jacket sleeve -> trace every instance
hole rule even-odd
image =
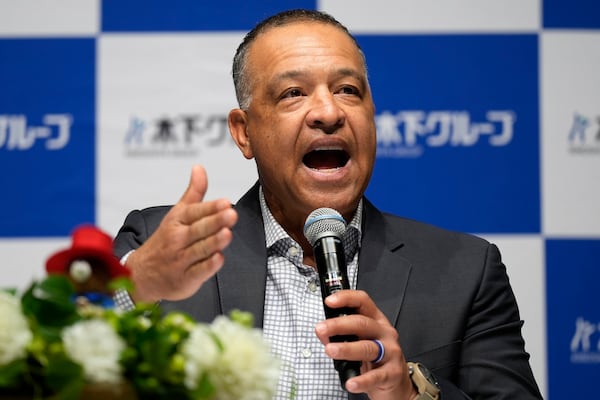
[[[529,362],[529,355],[525,350],[521,330],[523,322],[520,318],[516,300],[498,250],[495,245],[490,244],[487,249],[481,281],[466,322],[465,333],[463,338],[457,386],[473,398],[490,399],[538,399],[542,398],[532,373]]]
[[[129,213],[113,242],[113,249],[116,256],[120,258],[130,251],[136,249],[141,246],[156,229],[171,206],[159,206],[149,208],[142,210],[134,210]]]

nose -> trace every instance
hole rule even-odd
[[[316,90],[312,95],[312,98],[310,102],[310,109],[306,118],[307,123],[311,128],[320,129],[325,133],[330,134],[334,132],[345,123],[345,115],[344,111],[337,102],[334,94],[327,89]]]

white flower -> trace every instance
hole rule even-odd
[[[5,365],[20,358],[24,358],[26,354],[26,347],[31,341],[33,336],[30,330],[26,319],[22,312],[19,299],[12,295],[4,291],[0,291],[0,365]]]
[[[190,389],[195,389],[203,372],[210,371],[214,366],[217,360],[219,353],[219,349],[213,338],[205,325],[197,324],[191,331],[190,335],[182,345],[181,353],[185,360],[185,386]]]
[[[265,340],[260,329],[247,328],[223,316],[216,318],[212,325],[212,329],[219,338],[224,348],[216,365],[211,372],[211,379],[216,388],[217,398],[221,400],[255,400],[272,399],[279,377],[280,363],[271,353],[270,345]]]
[[[121,352],[127,347],[124,340],[117,334],[109,323],[103,320],[97,319],[92,319],[79,322],[65,329],[62,334],[65,350],[68,356],[83,367],[85,376],[88,381],[95,383],[116,383],[121,380],[122,368],[119,362]]]

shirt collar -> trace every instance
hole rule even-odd
[[[266,202],[263,191],[262,186],[259,187],[259,199],[265,232],[266,246],[267,250],[282,239],[290,244],[295,242],[283,228],[274,218]],[[362,233],[361,228],[362,218],[363,200],[361,199],[353,217],[347,227],[346,231],[343,236],[343,241],[346,259],[348,263],[353,259],[360,246]]]

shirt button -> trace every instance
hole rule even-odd
[[[311,280],[308,285],[309,290],[314,293],[317,291],[317,286],[318,288],[317,282],[315,280]]]
[[[308,348],[304,348],[301,352],[302,356],[305,358],[309,358],[312,354],[311,350]]]
[[[299,253],[298,247],[292,246],[288,249],[288,255],[291,257],[296,257]]]

